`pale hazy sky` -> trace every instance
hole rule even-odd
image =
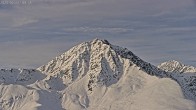
[[[0,0],[0,68],[35,68],[44,64],[67,50],[71,47],[84,41],[92,40],[95,38],[107,39],[113,44],[127,48],[146,61],[156,65],[164,61],[175,59],[190,65],[196,66],[196,12],[196,2],[193,0],[25,0]]]

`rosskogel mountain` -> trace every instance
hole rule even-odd
[[[173,71],[167,70],[166,65],[165,68],[157,67],[144,61],[127,49],[110,44],[107,40],[94,39],[93,41],[85,42],[76,46],[59,56],[55,58],[48,63],[36,69],[14,69],[8,70],[2,69],[0,72],[0,109],[3,110],[131,110],[182,110],[196,110],[196,97],[195,93],[196,85],[195,81],[196,79],[196,75],[192,73],[184,75],[184,73],[177,73]],[[174,66],[168,65],[172,68]]]

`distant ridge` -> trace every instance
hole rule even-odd
[[[196,68],[195,67],[183,64],[175,60],[172,60],[167,62],[161,63],[162,64],[158,65],[158,69],[159,68],[165,71],[169,72],[173,72],[188,73],[189,72],[196,73]]]

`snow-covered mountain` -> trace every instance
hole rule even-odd
[[[194,73],[196,73],[196,68],[192,66],[186,65],[174,60],[166,62],[160,64],[159,66],[158,64],[158,68],[159,68],[165,71],[170,72],[186,73],[191,73],[189,72]]]
[[[178,82],[182,88],[183,92],[184,90],[184,95],[190,99],[195,100],[196,102],[196,68],[192,66],[186,65],[174,60],[166,62],[160,64],[159,66],[158,64],[158,68],[163,69],[161,70],[167,71],[170,77]]]
[[[196,106],[195,102],[196,96],[196,83],[193,82],[196,80],[195,74],[189,74],[189,76],[183,76],[180,70],[181,74],[175,73],[166,68],[168,64],[159,68],[144,61],[127,49],[110,44],[107,40],[94,39],[93,41],[85,42],[76,46],[75,46],[66,52],[52,60],[48,63],[36,69],[29,70],[23,69],[0,70],[0,110],[131,110],[195,110]],[[186,79],[186,82],[183,80]]]
[[[131,65],[134,65],[148,74],[153,75],[160,77],[166,76],[166,72],[162,71],[149,63],[145,62],[135,55],[130,51],[128,49],[115,46],[107,42],[109,41],[96,39],[90,42],[85,42],[79,45],[74,47],[68,51],[49,62],[49,63],[38,68],[40,71],[50,76],[60,78],[66,84],[64,85],[68,85],[82,78],[86,75],[90,77],[89,78],[88,89],[91,90],[92,89],[94,85],[101,84],[108,86],[109,86],[115,83],[120,79],[122,75],[126,73]]]

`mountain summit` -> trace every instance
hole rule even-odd
[[[194,89],[196,87],[196,83],[194,83],[195,73],[188,76],[183,76],[183,74],[173,73],[167,71],[161,68],[160,69],[153,65],[144,61],[127,49],[110,44],[107,40],[94,39],[93,41],[85,42],[75,46],[66,52],[50,61],[50,62],[34,70],[6,70],[2,69],[0,72],[0,109],[3,110],[57,110],[127,110],[147,110],[145,109],[154,110],[164,110],[167,108],[170,110],[179,110],[179,108],[183,110],[195,110],[195,99],[196,97]],[[182,80],[184,77],[186,81]]]
[[[59,56],[54,59],[47,64],[40,67],[37,69],[44,73],[53,76],[57,77],[61,79],[65,82],[65,85],[72,83],[76,80],[78,80],[87,75],[89,76],[88,89],[92,90],[93,86],[95,86],[95,83],[103,84],[107,86],[111,85],[115,83],[120,79],[123,74],[126,74],[130,66],[134,65],[138,68],[150,75],[155,75],[159,77],[163,77],[167,75],[166,74],[165,72],[152,65],[151,64],[144,61],[138,57],[130,51],[128,49],[117,46],[115,46],[111,44],[106,40],[94,39],[95,40],[89,42],[85,42],[76,46],[75,46],[66,52]]]

